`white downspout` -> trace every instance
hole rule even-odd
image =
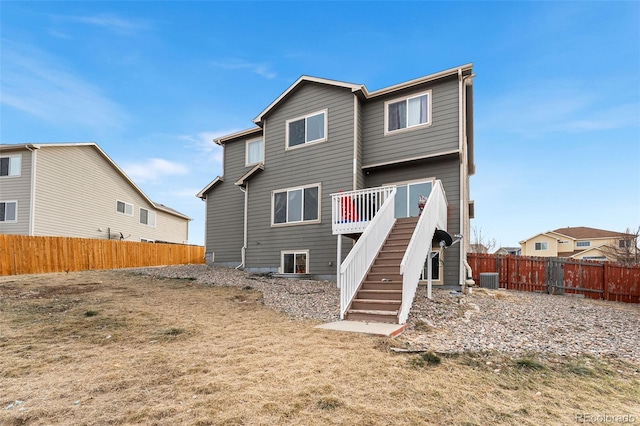
[[[465,221],[468,216],[468,206],[466,200],[468,197],[467,175],[468,171],[468,157],[466,140],[467,136],[466,131],[466,97],[463,92],[467,89],[465,80],[474,75],[462,76],[462,70],[458,68],[459,88],[459,146],[461,158],[460,165],[460,192],[461,196],[460,201],[460,231],[463,235],[467,235],[467,239],[460,245],[460,264],[459,277],[460,285],[464,288],[468,285],[474,285],[473,279],[467,280],[467,277],[472,277],[472,270],[467,260],[467,247],[470,243],[469,236],[470,231],[465,226]]]
[[[460,142],[463,148],[461,152],[463,156],[463,161],[461,161],[461,194],[463,194],[461,202],[461,222],[460,227],[463,234],[468,236],[461,246],[461,283],[464,287],[475,284],[472,278],[472,269],[467,260],[467,248],[470,243],[470,229],[464,228],[465,220],[468,216],[468,205],[464,202],[469,196],[469,189],[467,184],[468,180],[468,164],[467,139],[466,116],[466,97],[464,94],[467,85],[466,80],[473,77],[473,74],[461,77],[460,81],[460,96],[462,109],[460,114],[461,130],[461,137]],[[461,76],[461,72],[459,69],[459,76]]]
[[[247,180],[245,183],[245,188],[239,186],[240,190],[244,193],[244,220],[243,241],[243,245],[241,249],[241,264],[234,269],[244,269],[245,265],[247,244],[248,244],[248,232],[247,228],[248,222],[248,189],[249,183]]]
[[[460,160],[460,170],[459,174],[460,180],[460,186],[459,190],[460,196],[459,204],[460,214],[459,232],[464,234],[465,208],[464,210],[465,194],[465,175],[464,170],[465,162],[464,139],[465,135],[464,128],[464,100],[463,95],[464,83],[464,79],[462,75],[462,69],[458,68],[459,92],[459,152],[461,157]],[[462,287],[464,284],[464,266],[466,250],[465,249],[466,242],[464,242],[460,244],[459,253],[459,283]]]
[[[35,201],[36,179],[37,147],[31,147],[28,145],[24,146],[32,153],[31,160],[31,165],[30,202],[30,212],[28,236],[34,236],[35,228]]]

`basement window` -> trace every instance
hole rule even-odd
[[[300,251],[283,251],[281,254],[281,269],[282,273],[287,274],[307,274],[309,270],[309,250],[302,250]]]

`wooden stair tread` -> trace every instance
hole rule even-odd
[[[397,316],[398,314],[398,310],[394,311],[382,310],[357,310],[351,309],[347,311],[347,313],[356,314],[368,314],[372,315],[391,316]]]
[[[357,298],[353,299],[353,302],[367,303],[376,304],[401,304],[401,300],[396,300],[376,299],[370,299]]]

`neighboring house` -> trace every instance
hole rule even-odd
[[[634,235],[630,234],[585,227],[569,227],[541,233],[520,242],[523,256],[563,257],[576,259],[617,261],[612,249],[621,248],[631,244],[634,248],[638,245]]]
[[[509,255],[520,256],[522,251],[520,247],[501,247],[493,254],[504,255]]]
[[[191,219],[182,213],[150,200],[96,143],[66,143],[62,144],[24,144],[0,145],[0,233],[40,236],[60,236],[105,239],[125,239],[131,241],[186,243],[188,239],[188,224]]]
[[[489,250],[488,249],[484,244],[478,243],[473,243],[470,245],[470,249],[469,252],[472,253],[488,253]]]
[[[468,238],[435,255],[433,277],[445,285],[460,286],[471,275],[465,260],[469,247],[469,176],[474,173],[473,148],[472,65],[468,64],[371,92],[363,85],[306,76],[300,77],[253,120],[256,126],[215,140],[223,149],[223,174],[214,178],[197,196],[206,201],[206,257],[209,264],[243,268],[249,271],[308,275],[322,279],[338,279],[343,289],[340,267],[357,239],[356,248],[368,233],[362,234],[369,224],[380,223],[384,205],[391,205],[392,218],[418,217],[420,195],[428,197],[424,218],[429,224],[417,239],[426,252],[419,254],[423,267],[436,227],[452,234],[463,234]],[[438,196],[432,197],[432,191],[442,192],[446,194],[441,207],[435,207]],[[432,250],[440,248],[435,241]]]

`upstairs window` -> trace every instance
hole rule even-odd
[[[327,128],[327,111],[325,110],[287,121],[286,124],[286,131],[287,149],[305,145],[304,144],[321,142],[326,140]]]
[[[633,239],[629,238],[631,239],[625,239],[619,240],[619,248],[632,248],[634,243]]]
[[[133,206],[132,204],[117,200],[117,204],[116,209],[118,213],[120,213],[125,214],[129,216],[133,216]]]
[[[146,225],[150,226],[155,227],[156,223],[155,218],[155,212],[149,210],[144,208],[140,208],[140,223]]]
[[[535,250],[547,250],[548,248],[548,243],[546,242],[536,242],[535,245]]]
[[[426,126],[431,124],[431,90],[417,95],[385,102],[385,134],[406,129],[422,126]]]
[[[274,191],[272,194],[272,224],[275,225],[310,222],[319,222],[319,217],[320,205],[319,198],[320,188],[318,184],[310,186]]]
[[[589,247],[590,245],[590,241],[578,241],[576,244],[577,247]]]
[[[0,157],[0,177],[19,176],[21,175],[21,155],[13,155],[11,156],[4,156]]]
[[[17,222],[17,201],[2,201],[0,204],[0,222]]]
[[[246,141],[246,154],[245,165],[248,166],[264,162],[264,139]]]

